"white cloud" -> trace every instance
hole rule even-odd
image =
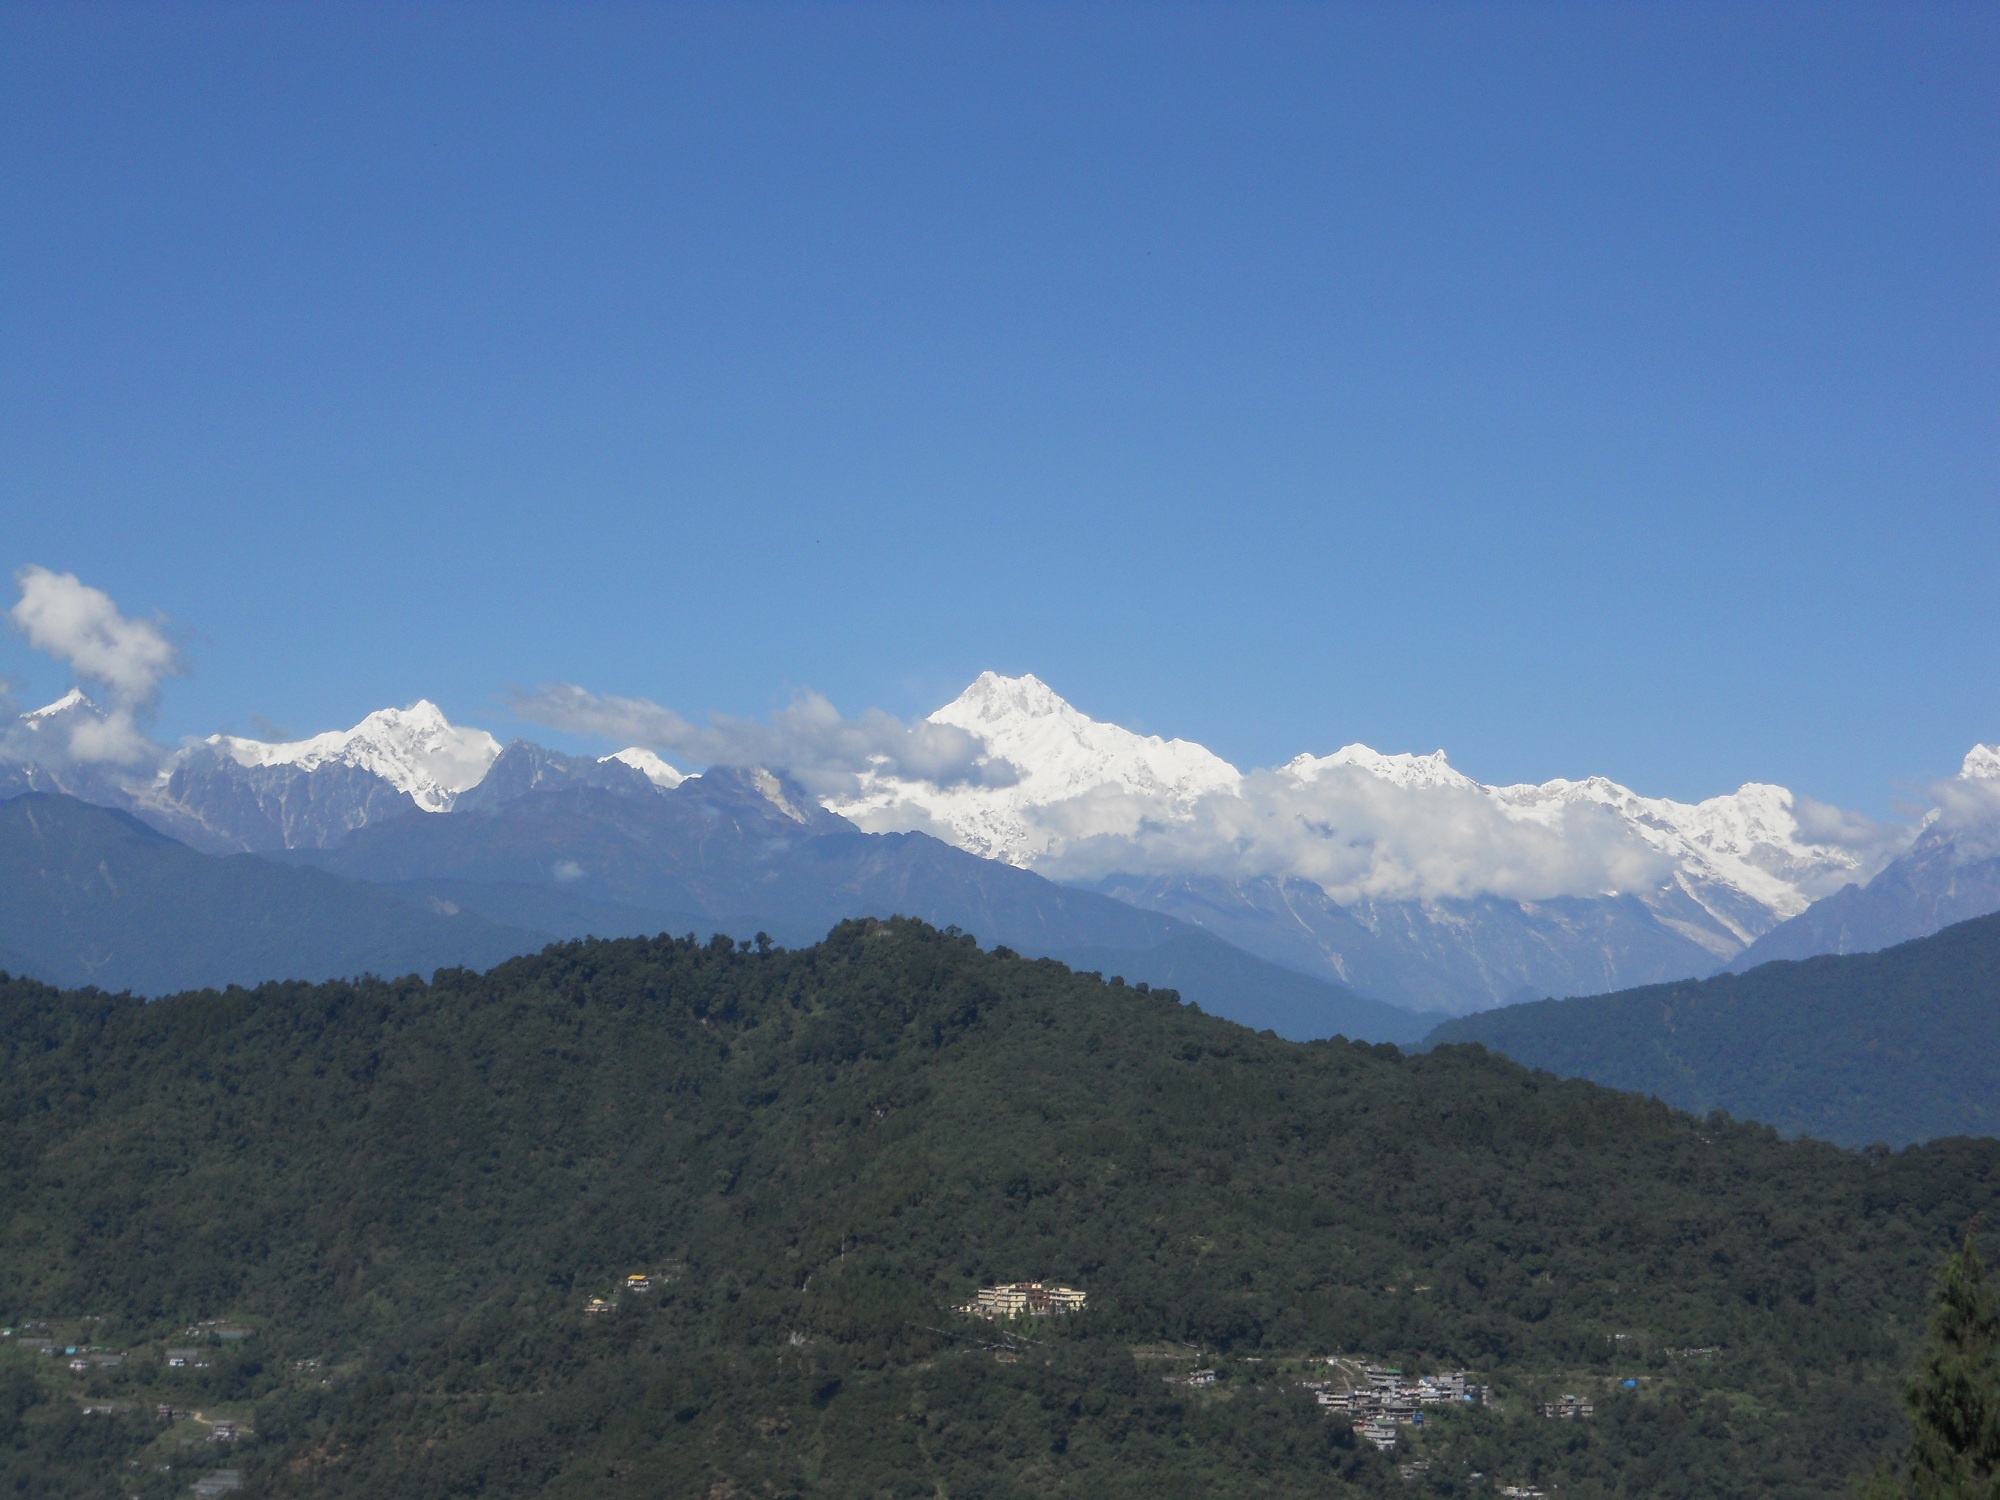
[[[1934,784],[1931,791],[1936,803],[1935,822],[1951,837],[1955,859],[1962,861],[2000,857],[2000,777],[1974,774],[1955,777]]]
[[[1005,763],[981,762],[982,742],[959,728],[922,720],[910,724],[873,708],[852,719],[845,717],[821,694],[805,692],[763,722],[717,714],[702,725],[650,700],[597,695],[572,684],[556,684],[512,695],[511,711],[530,722],[668,753],[700,765],[756,765],[785,770],[817,796],[852,795],[863,773],[894,775],[946,786],[975,782],[986,785],[1005,785],[1012,775]]]
[[[97,688],[105,700],[103,707],[83,706],[60,717],[32,735],[33,745],[16,744],[13,753],[85,764],[134,766],[157,761],[165,752],[142,728],[156,707],[161,680],[183,671],[182,661],[160,622],[127,618],[107,593],[82,583],[76,576],[29,564],[15,573],[20,595],[8,617],[32,647],[68,664],[79,678]],[[17,723],[12,739],[21,740],[24,732]]]
[[[1164,818],[1127,795],[1087,795],[1040,809],[1057,852],[1036,867],[1061,878],[1086,879],[1115,872],[1163,874],[1197,872],[1238,878],[1297,877],[1319,885],[1338,901],[1495,895],[1523,900],[1649,889],[1671,873],[1671,860],[1640,838],[1610,808],[1577,802],[1535,819],[1520,818],[1477,789],[1399,786],[1358,767],[1327,767],[1309,782],[1279,770],[1249,772],[1237,793],[1219,792],[1197,799],[1185,816]]]
[[[15,575],[21,594],[9,617],[34,648],[71,665],[79,677],[99,687],[115,707],[142,713],[154,705],[161,680],[183,670],[178,655],[159,622],[125,617],[107,593],[82,583],[76,576],[32,565],[21,568]]]

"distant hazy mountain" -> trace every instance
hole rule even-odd
[[[1652,1093],[1678,1109],[1715,1110],[1853,1146],[1877,1142],[1899,1145],[1951,1135],[2000,1135],[2000,915],[1993,914],[1875,953],[1769,963],[1748,972],[1579,999],[1541,1001],[1454,1020],[1431,1032],[1428,1044],[1476,1041],[1523,1064],[1621,1089]]]
[[[1214,1013],[1297,1038],[1341,1034],[1374,1040],[1411,1040],[1427,1027],[1420,1017],[1249,955],[1178,921],[958,850],[923,834],[866,835],[819,805],[798,785],[763,769],[714,768],[669,790],[573,783],[481,804],[468,797],[449,815],[403,818],[364,828],[334,848],[293,851],[284,858],[536,931],[606,936],[663,930],[768,934],[787,945],[809,944],[845,917],[907,915],[972,932],[983,941],[1174,989]]]
[[[457,965],[485,967],[542,942],[474,915],[418,907],[378,890],[319,871],[280,867],[251,856],[219,857],[191,850],[124,813],[57,795],[28,792],[0,804],[0,967],[49,982],[159,995],[186,989],[285,978],[318,979],[370,972],[387,977]]]
[[[1342,905],[1309,880],[1190,876],[1109,876],[1091,888],[1203,928],[1230,943],[1305,973],[1331,976],[1364,994],[1392,997],[1404,1004],[1460,1013],[1543,996],[1584,994],[1713,971],[1714,953],[1660,919],[1659,911],[1636,896],[1562,897],[1530,903],[1495,897],[1422,901],[1361,900]]]
[[[1967,755],[1955,785],[1944,789],[1945,804],[1931,818],[1908,850],[1864,885],[1847,886],[1759,938],[1727,966],[1740,973],[1772,960],[1875,951],[2000,909],[2000,747],[1980,745]]]

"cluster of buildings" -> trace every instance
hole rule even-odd
[[[1538,1409],[1543,1418],[1566,1420],[1594,1417],[1594,1402],[1588,1397],[1565,1394],[1559,1400],[1540,1404]]]
[[[1429,1405],[1490,1402],[1491,1389],[1471,1383],[1463,1370],[1407,1379],[1399,1368],[1372,1366],[1363,1367],[1367,1384],[1336,1391],[1323,1383],[1308,1382],[1308,1388],[1315,1389],[1319,1406],[1329,1414],[1348,1415],[1355,1433],[1384,1452],[1394,1447],[1399,1426],[1422,1425],[1422,1408]]]
[[[612,1297],[591,1296],[586,1302],[584,1311],[587,1316],[602,1316],[613,1312],[617,1305],[617,1293],[636,1295],[649,1293],[659,1286],[677,1279],[678,1270],[670,1270],[660,1274],[638,1272],[627,1275],[619,1283]]]
[[[999,1284],[980,1288],[971,1301],[952,1308],[957,1313],[992,1320],[1022,1316],[1048,1316],[1077,1312],[1084,1308],[1088,1296],[1084,1291],[1066,1286],[1046,1284],[1038,1281]]]

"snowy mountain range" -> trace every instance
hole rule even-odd
[[[20,716],[7,763],[0,764],[0,797],[12,790],[56,791],[131,811],[157,828],[206,853],[230,853],[333,846],[360,828],[414,812],[447,813],[468,793],[484,787],[488,805],[517,785],[523,792],[552,775],[568,783],[583,777],[670,789],[686,778],[651,750],[633,746],[594,761],[548,753],[532,746],[508,760],[499,742],[485,730],[456,726],[430,701],[372,712],[351,728],[284,743],[217,734],[174,751],[150,774],[120,776],[117,769],[62,753],[69,741],[106,719],[103,710],[77,688],[54,703]],[[504,759],[498,785],[489,782]]]
[[[1869,876],[1896,852],[1893,838],[1774,786],[1754,783],[1696,804],[1643,796],[1604,777],[1495,787],[1462,775],[1443,754],[1383,754],[1361,743],[1247,774],[1195,743],[1146,737],[1086,717],[1036,678],[986,674],[931,718],[971,733],[1017,773],[1012,785],[938,785],[885,775],[866,777],[859,795],[829,804],[865,829],[920,828],[979,853],[1080,882],[1203,926],[1252,951],[1400,1003],[1461,1012],[1539,993],[1586,993],[1710,971],[1822,896]]]
[[[1035,677],[987,673],[929,718],[976,740],[986,774],[940,784],[895,773],[885,760],[861,769],[855,791],[826,799],[825,808],[869,833],[925,832],[964,850],[1180,919],[1257,956],[1403,1006],[1460,1013],[1531,996],[1592,993],[1710,972],[1768,947],[1864,940],[1810,935],[1816,901],[1853,902],[1885,864],[1929,892],[1941,869],[1958,883],[1930,908],[1946,913],[1985,901],[1974,830],[2000,826],[2000,808],[1976,796],[1946,801],[1915,837],[1829,808],[1759,782],[1694,804],[1648,797],[1602,777],[1502,786],[1479,783],[1434,754],[1384,754],[1360,743],[1246,772],[1192,741],[1144,736],[1086,716]],[[637,795],[673,790],[689,778],[650,749],[635,746],[592,760],[454,725],[429,701],[373,712],[352,728],[282,743],[219,735],[181,747],[146,776],[67,766],[55,750],[102,715],[75,692],[19,719],[0,788],[55,790],[120,807],[210,853],[331,848],[389,819],[493,809],[528,793],[585,785]],[[1981,745],[1967,757],[1961,784],[2000,789],[2000,752]],[[818,811],[785,805],[786,816],[810,821]]]

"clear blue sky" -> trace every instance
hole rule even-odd
[[[180,630],[193,675],[167,688],[161,733],[326,728],[422,694],[505,735],[504,690],[558,679],[700,711],[758,714],[809,686],[848,710],[928,711],[982,668],[1039,673],[1089,712],[1260,765],[1359,738],[1387,750],[1444,748],[1486,780],[1605,773],[1649,792],[1694,798],[1762,778],[1874,811],[2000,725],[2000,8],[1842,6],[22,6],[0,7],[0,559],[69,571]],[[13,637],[0,653],[24,703],[67,680]]]

